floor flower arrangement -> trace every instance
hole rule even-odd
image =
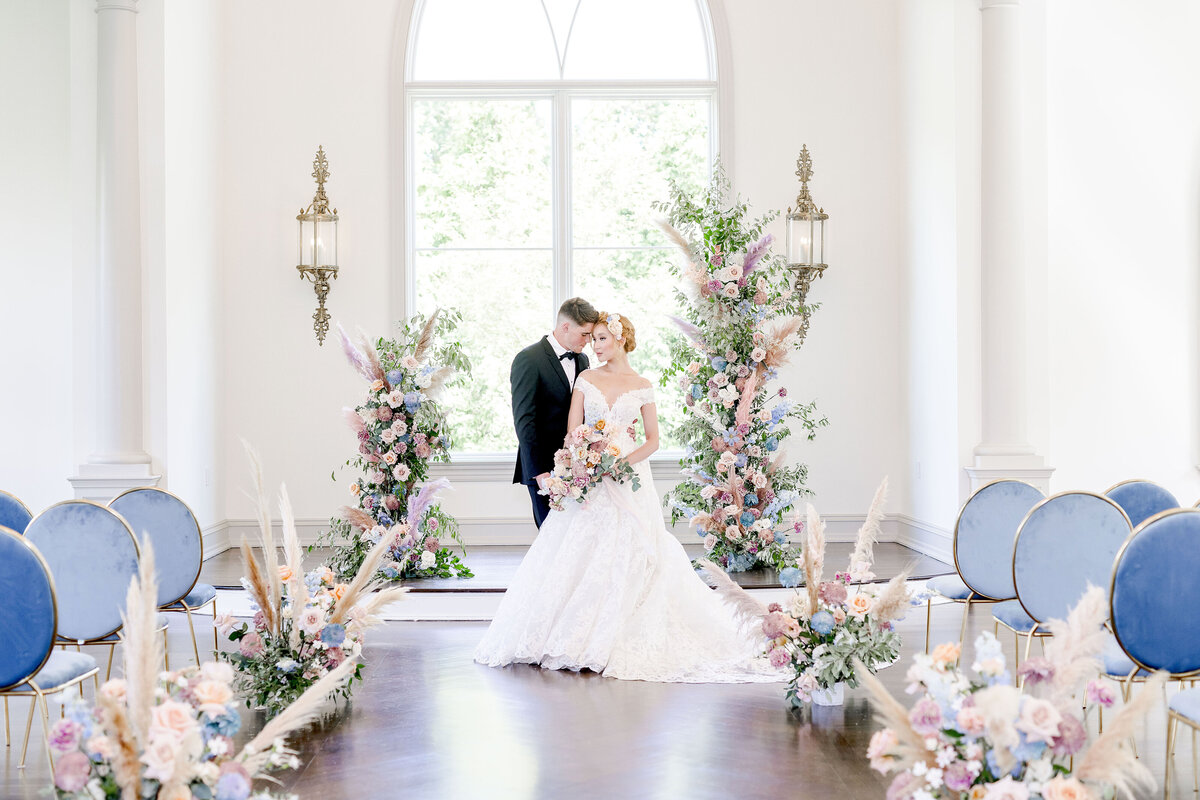
[[[1088,712],[1113,703],[1113,694],[1098,681],[1100,653],[1104,645],[1108,606],[1104,591],[1091,586],[1065,621],[1053,620],[1045,657],[1028,660],[1019,671],[1023,687],[1014,687],[999,643],[989,631],[977,638],[971,676],[958,666],[959,644],[940,644],[931,655],[917,654],[908,674],[911,692],[920,696],[911,709],[903,707],[874,677],[866,680],[886,727],[874,734],[867,753],[872,767],[885,774],[896,774],[887,793],[888,800],[1098,800],[1102,798],[1146,796],[1155,789],[1154,777],[1128,746],[1142,717],[1158,700],[1166,674],[1156,674],[1091,742],[1086,723]],[[1081,718],[1079,708],[1085,696],[1089,706]]]
[[[471,366],[452,334],[461,318],[455,311],[435,312],[427,321],[419,316],[407,321],[398,339],[380,339],[373,345],[365,336],[354,342],[339,325],[339,334],[349,362],[369,384],[365,401],[354,409],[345,409],[346,420],[357,437],[358,454],[346,463],[360,472],[349,488],[354,503],[343,507],[316,546],[333,546],[329,565],[339,580],[345,581],[359,570],[369,551],[396,525],[403,528],[380,565],[380,576],[392,580],[413,577],[472,577],[472,572],[455,552],[442,544],[448,539],[461,543],[457,522],[426,494],[424,505],[416,502],[428,480],[430,464],[449,461],[451,441],[447,415],[437,400],[443,388],[456,376],[469,375]]]
[[[678,295],[685,319],[675,318],[683,334],[671,347],[672,362],[662,376],[662,384],[678,383],[688,414],[675,434],[688,444],[682,463],[685,480],[667,495],[674,523],[687,517],[705,542],[706,558],[733,572],[766,565],[782,568],[796,557],[786,542],[792,527],[787,515],[795,502],[807,493],[805,464],[786,466],[782,449],[795,421],[810,439],[827,420],[816,415],[814,404],[798,404],[787,398],[787,389],[769,387],[792,352],[802,344],[810,310],[793,291],[785,260],[770,253],[772,236],[763,232],[771,217],[748,221],[747,207],[740,199],[729,201],[730,187],[719,168],[704,195],[694,199],[673,185],[671,202],[656,206],[668,216],[663,229],[685,254],[686,264],[675,270],[682,282]]]
[[[911,604],[906,570],[881,587],[872,583],[873,548],[879,534],[887,488],[886,478],[876,493],[865,522],[857,534],[856,544],[846,571],[836,573],[832,580],[824,580],[825,537],[823,524],[812,505],[807,505],[807,542],[802,559],[805,584],[803,591],[797,591],[788,607],[773,602],[764,612],[759,603],[726,577],[713,575],[719,590],[742,610],[741,617],[757,623],[766,639],[766,655],[774,666],[793,670],[786,696],[790,706],[801,707],[806,703],[839,704],[843,685],[855,687],[864,671],[870,673],[898,659],[901,641],[892,624],[904,616]]]
[[[375,613],[402,596],[406,589],[396,587],[380,589],[380,582],[375,579],[379,566],[401,532],[398,525],[384,535],[366,555],[359,569],[346,583],[338,582],[334,571],[323,564],[305,574],[302,567],[302,551],[286,490],[282,487],[279,504],[283,525],[284,562],[280,564],[258,457],[248,448],[255,480],[263,562],[256,560],[247,541],[243,540],[241,550],[247,574],[243,581],[258,609],[251,623],[236,624],[228,615],[217,621],[221,629],[239,650],[217,654],[237,671],[236,686],[246,697],[247,705],[262,707],[272,716],[283,710],[317,682],[342,669],[345,662],[359,662],[365,630],[381,621]],[[361,680],[363,664],[359,664],[330,691],[349,697],[354,680]]]
[[[242,725],[231,686],[233,671],[228,664],[214,661],[172,672],[158,672],[163,659],[161,639],[156,632],[156,587],[153,550],[148,540],[142,546],[138,577],[132,581],[127,597],[122,656],[124,677],[103,683],[92,706],[80,698],[67,704],[64,717],[49,730],[50,751],[54,754],[53,793],[59,800],[117,800],[121,798],[156,798],[160,800],[268,800],[285,797],[270,790],[254,790],[255,781],[271,781],[270,772],[298,767],[296,755],[285,746],[285,737],[310,722],[326,696],[356,668],[352,657],[314,684],[238,751],[233,742]]]

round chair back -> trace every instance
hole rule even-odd
[[[954,558],[960,577],[972,591],[988,599],[1005,600],[1015,597],[1011,568],[1014,538],[1019,525],[1031,508],[1046,496],[1031,484],[1015,480],[1001,480],[983,486],[968,499],[960,511],[954,532]]]
[[[1187,675],[1200,672],[1200,641],[1194,633],[1200,629],[1200,521],[1200,509],[1173,509],[1159,514],[1139,526],[1127,540],[1116,558],[1110,584],[1112,625],[1117,641],[1137,665],[1148,670],[1164,669],[1176,675]]]
[[[25,536],[36,545],[48,564],[57,589],[58,623],[57,634],[62,638],[74,641],[104,638],[120,629],[127,588],[137,571],[138,550],[132,531],[120,515],[106,507],[87,500],[70,500],[53,505],[34,517],[27,528]]]
[[[1106,586],[1115,557],[1132,528],[1124,511],[1111,499],[1091,492],[1069,491],[1047,498],[1032,509],[1018,530],[1013,559],[1013,577],[1018,599],[1025,610],[1036,622],[1043,623],[1052,618],[1064,619],[1090,585]]]
[[[198,578],[203,559],[201,532],[197,520],[188,506],[174,494],[155,487],[142,487],[126,491],[109,502],[109,507],[121,515],[138,537],[148,537],[153,546],[158,584],[158,605],[162,607],[172,604],[188,595]]]
[[[1105,495],[1117,503],[1126,513],[1131,523],[1135,527],[1159,512],[1180,507],[1179,503],[1171,492],[1158,484],[1144,480],[1129,480],[1117,484],[1106,491]]]
[[[7,527],[0,527],[0,607],[5,610],[0,616],[0,640],[5,644],[0,650],[0,690],[19,685],[35,675],[49,658],[54,642],[56,622],[55,592],[50,570],[33,544]]]
[[[19,499],[6,491],[0,490],[0,526],[8,528],[19,534],[23,534],[32,516],[28,507]]]

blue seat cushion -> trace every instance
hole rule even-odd
[[[212,585],[201,583],[197,583],[183,599],[182,603],[187,605],[188,607],[195,608],[203,605],[216,597],[216,590]],[[181,607],[178,602],[167,608],[177,608]]]
[[[1120,646],[1115,637],[1111,635],[1107,636],[1105,644],[1100,656],[1104,673],[1109,676],[1120,678],[1125,678],[1134,670],[1136,665]],[[1146,677],[1150,674],[1144,669],[1139,668],[1135,677]]]
[[[952,575],[937,576],[927,581],[926,586],[929,590],[955,601],[966,601],[970,596],[972,600],[982,599],[980,595],[972,593],[957,573]]]
[[[1200,726],[1200,687],[1194,687],[1179,692],[1172,696],[1168,704],[1169,709]]]
[[[993,617],[1012,629],[1020,633],[1027,633],[1032,630],[1036,623],[1026,612],[1018,600],[1009,600],[993,605]]]
[[[156,630],[160,631],[169,627],[169,619],[165,613],[158,613],[156,616]],[[97,643],[106,643],[119,641],[120,637],[119,631],[103,638],[89,641]],[[59,642],[63,641],[61,636]],[[69,640],[73,643],[75,640]]]
[[[83,675],[97,667],[95,659],[87,654],[66,650],[54,649],[46,663],[31,680],[41,691],[51,691]],[[28,681],[11,690],[16,692],[31,691],[30,681]]]

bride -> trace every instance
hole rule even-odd
[[[619,431],[615,441],[640,478],[640,490],[608,479],[589,493],[587,506],[568,500],[563,511],[552,511],[523,561],[474,657],[477,662],[492,666],[526,662],[550,669],[591,670],[612,678],[665,682],[737,682],[786,680],[786,676],[757,655],[761,648],[757,631],[741,631],[732,612],[695,572],[680,543],[664,526],[647,459],[658,447],[659,428],[652,385],[632,370],[627,356],[635,347],[635,329],[627,317],[603,312],[593,331],[593,350],[603,366],[583,372],[576,380],[567,430],[604,419],[608,431]],[[646,438],[640,446],[633,440],[633,426],[640,415]]]

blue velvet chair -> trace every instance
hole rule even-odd
[[[32,518],[32,514],[28,507],[18,498],[10,493],[0,489],[0,526],[8,528],[19,534],[23,534],[29,522]]]
[[[57,618],[55,586],[50,569],[36,547],[28,540],[7,527],[0,527],[0,608],[5,609],[0,618],[0,694],[4,696],[6,744],[10,743],[7,714],[9,697],[29,697],[30,705],[19,767],[24,768],[35,705],[41,710],[44,739],[50,723],[45,695],[63,691],[98,673],[95,659],[87,654],[54,649]],[[46,747],[52,770],[53,761],[47,740]]]
[[[1120,505],[1130,519],[1131,524],[1135,527],[1159,512],[1180,507],[1180,504],[1171,492],[1158,484],[1145,480],[1128,480],[1117,484],[1107,490],[1105,495]]]
[[[1000,602],[1015,597],[1011,569],[1013,540],[1018,526],[1032,507],[1044,498],[1043,492],[1030,484],[1015,480],[1000,480],[981,487],[962,506],[955,524],[953,548],[956,574],[938,577],[927,582],[927,588],[939,595],[964,606],[959,643],[963,645],[971,604]],[[931,607],[931,600],[927,606],[926,653],[929,649]]]
[[[78,650],[85,645],[101,645],[109,648],[106,676],[110,676],[114,650],[119,641],[118,632],[122,625],[121,617],[129,584],[137,572],[139,546],[125,519],[107,507],[88,500],[70,500],[51,505],[32,519],[24,535],[36,545],[48,564],[57,586],[58,640],[60,645],[74,644]],[[167,620],[165,614],[158,614],[158,624],[166,642]]]
[[[1017,643],[1016,666],[1020,661],[1020,637],[1025,636],[1026,657],[1034,637],[1050,635],[1044,624],[1051,619],[1065,619],[1069,611],[1079,600],[1089,585],[1106,586],[1110,575],[1114,559],[1132,528],[1124,510],[1108,497],[1085,491],[1068,491],[1049,497],[1032,508],[1018,530],[1011,564],[1016,598],[993,606],[993,619],[1013,631]]]
[[[1106,668],[1121,668],[1109,658],[1124,657],[1129,670],[1122,683],[1123,693],[1128,699],[1132,682],[1154,670],[1167,670],[1174,679],[1194,679],[1200,675],[1200,642],[1195,633],[1200,627],[1200,518],[1200,508],[1166,510],[1150,518],[1134,531],[1115,558],[1110,585],[1111,622],[1117,653],[1105,653]],[[1168,704],[1165,797],[1170,797],[1172,760],[1179,722],[1193,729],[1193,763],[1195,768],[1196,731],[1200,728],[1200,688],[1193,687],[1174,694]]]
[[[203,542],[197,519],[186,503],[173,493],[154,487],[141,487],[126,491],[109,502],[108,506],[125,518],[137,535],[149,537],[154,549],[159,590],[158,603],[161,610],[183,611],[187,618],[197,665],[200,660],[191,612],[211,604],[214,619],[213,634],[215,650],[219,648],[215,623],[216,611],[216,591],[212,585],[197,582],[203,561]]]

